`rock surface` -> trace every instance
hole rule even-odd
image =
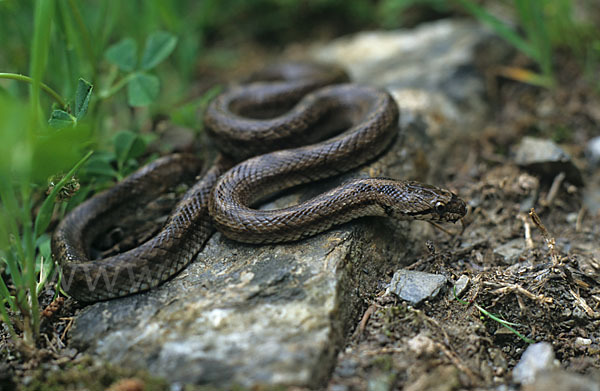
[[[325,382],[348,333],[355,325],[367,297],[377,290],[387,271],[405,263],[412,243],[425,241],[422,231],[415,237],[408,224],[370,218],[354,222],[301,242],[274,246],[254,246],[235,243],[215,234],[190,266],[176,277],[153,291],[89,306],[80,313],[70,334],[72,343],[81,349],[117,364],[149,369],[152,374],[165,377],[175,383],[198,383],[225,388],[238,384],[245,386],[294,385],[318,387]],[[347,67],[356,82],[388,88],[400,104],[403,135],[382,158],[352,175],[385,176],[426,180],[414,157],[420,149],[444,156],[436,138],[445,129],[466,129],[484,119],[483,81],[473,68],[475,48],[490,36],[470,22],[442,21],[408,31],[361,33],[312,50],[312,58],[338,63]],[[274,202],[280,206],[314,195],[330,184],[318,184]]]

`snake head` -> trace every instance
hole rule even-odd
[[[452,192],[447,191],[451,196],[448,201],[439,200],[434,203],[433,207],[434,213],[429,213],[429,220],[433,220],[453,222],[453,223],[460,219],[464,217],[466,213],[466,206],[465,202]]]
[[[466,203],[456,195],[448,190],[427,184],[411,181],[402,181],[394,184],[394,191],[385,191],[390,198],[390,203],[385,209],[386,214],[391,217],[398,219],[407,220],[415,219],[438,222],[455,222],[465,216],[466,212]]]

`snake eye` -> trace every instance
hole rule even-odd
[[[443,215],[446,211],[446,206],[443,202],[439,202],[439,200],[435,205],[435,210],[439,215]]]

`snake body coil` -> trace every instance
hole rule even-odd
[[[284,66],[274,66],[254,75],[245,86],[231,88],[212,102],[205,113],[206,128],[222,153],[204,175],[182,198],[159,233],[138,247],[105,259],[90,260],[90,248],[93,238],[102,232],[114,217],[111,211],[118,205],[128,201],[136,203],[200,171],[200,160],[187,155],[172,155],[158,160],[130,176],[113,188],[86,201],[66,216],[59,224],[52,240],[52,252],[63,268],[63,288],[78,300],[93,301],[109,299],[149,289],[161,283],[185,267],[213,233],[212,223],[224,234],[234,240],[253,243],[267,243],[291,241],[317,234],[333,226],[365,215],[386,216],[402,219],[417,219],[454,222],[465,214],[465,203],[448,190],[415,182],[384,179],[355,179],[304,203],[283,209],[265,211],[252,208],[258,201],[278,191],[346,172],[380,155],[396,135],[398,118],[398,107],[388,93],[372,88],[349,84],[325,85],[347,81],[345,74],[336,68],[304,64],[289,64]],[[329,134],[342,128],[346,131],[320,142],[311,130],[318,128]]]

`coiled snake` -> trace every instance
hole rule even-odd
[[[260,199],[284,189],[336,175],[357,167],[381,154],[397,133],[398,107],[389,93],[369,87],[347,84],[347,75],[338,68],[299,63],[272,66],[250,77],[247,84],[229,89],[210,104],[204,116],[207,131],[221,152],[214,163],[177,203],[160,232],[136,248],[102,259],[90,259],[90,247],[93,239],[104,231],[115,217],[110,211],[125,203],[142,203],[175,185],[184,178],[197,175],[202,167],[199,158],[185,154],[176,154],[161,158],[142,168],[112,188],[91,198],[74,209],[59,224],[52,238],[52,253],[62,267],[64,289],[77,300],[89,302],[114,298],[149,289],[160,284],[184,268],[201,249],[216,228],[231,239],[252,243],[269,243],[291,241],[314,235],[331,227],[362,216],[388,216],[394,218],[453,222],[463,217],[466,209],[463,201],[449,191],[429,185],[409,181],[367,178],[355,179],[303,203],[283,209],[266,211],[253,208]],[[342,128],[346,130],[321,142],[310,130],[317,127],[329,134]]]

